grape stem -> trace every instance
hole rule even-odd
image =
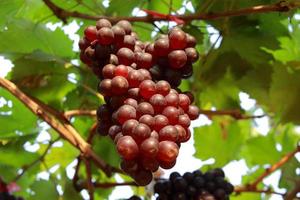
[[[92,180],[91,164],[89,159],[85,158],[82,158],[84,161],[86,167],[87,181],[87,187],[90,199],[90,200],[94,200],[94,186]]]
[[[101,18],[107,19],[113,23],[115,23],[121,20],[127,20],[131,22],[146,22],[151,23],[155,21],[168,21],[173,18],[177,18],[184,21],[184,22],[188,22],[194,20],[212,20],[227,17],[241,16],[244,15],[260,13],[277,12],[287,12],[300,7],[300,3],[295,1],[290,1],[283,0],[273,4],[252,6],[252,7],[242,8],[238,10],[233,10],[222,12],[214,13],[210,12],[206,13],[197,13],[185,15],[169,15],[153,16],[149,15],[145,16],[135,16],[131,17],[127,16],[112,16],[114,17],[91,15],[75,11],[69,11],[62,8],[53,3],[51,0],[43,0],[48,7],[54,14],[54,15],[65,23],[67,23],[67,19],[71,17],[76,18],[92,20],[97,20]]]
[[[296,149],[293,151],[288,153],[281,158],[278,162],[274,164],[269,168],[266,169],[264,173],[259,176],[255,181],[244,186],[239,186],[235,188],[235,191],[237,194],[243,192],[256,192],[272,194],[276,194],[280,195],[285,196],[285,200],[292,200],[300,190],[300,181],[298,180],[296,181],[297,183],[295,188],[291,191],[286,194],[283,194],[275,192],[269,189],[265,190],[263,190],[257,189],[258,184],[262,182],[265,178],[274,172],[286,163],[295,156],[296,153],[300,152],[300,145],[297,145]]]
[[[91,158],[96,165],[108,176],[112,176],[112,172],[115,169],[109,165],[93,151],[91,147],[81,136],[75,129],[71,124],[69,120],[64,117],[61,113],[48,106],[44,104],[39,104],[19,89],[15,84],[8,80],[0,77],[0,86],[4,88],[17,98],[35,114],[46,122],[55,130],[65,139],[69,142],[75,147],[80,150],[84,157]]]

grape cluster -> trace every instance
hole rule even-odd
[[[219,168],[215,168],[217,169],[210,170],[203,174],[199,169],[193,172],[185,172],[182,177],[178,172],[171,173],[168,180],[164,179],[158,180],[154,186],[154,192],[158,195],[156,199],[159,200],[190,200],[194,199],[199,200],[225,200],[229,199],[229,195],[232,193],[234,188],[233,185],[228,182],[224,179],[225,175],[223,170]]]
[[[160,167],[168,169],[175,165],[179,150],[180,143],[188,141],[191,135],[189,128],[190,122],[199,116],[199,109],[192,104],[194,98],[190,92],[182,93],[177,87],[183,78],[187,78],[187,64],[192,69],[191,63],[198,59],[198,54],[194,47],[196,43],[195,38],[178,28],[172,29],[168,35],[163,35],[152,44],[139,41],[129,22],[123,20],[112,26],[108,20],[100,19],[95,26],[88,26],[84,31],[85,37],[78,42],[81,50],[81,60],[88,65],[101,80],[98,86],[98,90],[104,97],[106,102],[97,109],[98,129],[99,134],[110,137],[115,143],[118,151],[122,158],[121,166],[122,170],[134,178],[138,185],[148,185],[153,178],[152,173]]]
[[[134,195],[129,198],[126,200],[143,200],[138,196]]]

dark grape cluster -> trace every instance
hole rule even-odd
[[[102,135],[109,135],[116,145],[118,153],[122,156],[121,169],[134,178],[139,185],[148,185],[153,178],[152,173],[160,167],[168,169],[174,166],[179,152],[180,143],[188,141],[191,135],[189,128],[190,122],[199,116],[199,109],[192,104],[193,96],[190,92],[183,93],[177,88],[182,78],[189,77],[183,72],[188,64],[192,68],[191,63],[198,59],[198,52],[194,49],[195,43],[195,38],[178,28],[172,29],[168,35],[161,36],[154,44],[141,42],[133,31],[130,23],[123,20],[112,26],[110,22],[101,18],[96,25],[87,27],[84,32],[85,36],[79,43],[81,51],[81,60],[92,68],[94,72],[101,80],[98,86],[98,90],[104,97],[106,103],[97,109],[98,125],[98,132]]]
[[[143,200],[138,196],[134,195],[129,198],[126,200]]]
[[[233,185],[226,181],[224,171],[219,168],[215,168],[217,169],[210,170],[203,174],[199,169],[193,172],[185,172],[182,177],[178,172],[171,173],[168,180],[164,179],[159,180],[155,183],[154,188],[154,192],[158,195],[156,199],[159,200],[213,200],[225,200],[229,199],[229,195],[232,193],[234,188]]]

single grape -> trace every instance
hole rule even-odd
[[[148,114],[144,115],[143,115],[139,118],[139,122],[147,125],[152,129],[155,123],[155,121],[154,117]]]
[[[146,45],[145,50],[145,52],[150,54],[153,55],[154,55],[154,50],[155,52],[154,48],[154,44],[153,43],[149,43],[151,44]]]
[[[178,87],[180,85],[181,81],[181,72],[179,70],[167,68],[164,72],[164,79],[169,82],[169,84],[173,87]]]
[[[149,100],[150,103],[153,107],[156,114],[161,113],[161,112],[167,104],[167,103],[163,95],[159,94],[154,94]]]
[[[122,27],[125,31],[126,34],[130,34],[132,30],[132,27],[129,21],[125,20],[121,20],[115,25]]]
[[[116,25],[112,27],[112,32],[113,30],[115,42],[120,44],[123,43],[124,38],[126,33],[125,34],[125,30],[120,26]]]
[[[226,193],[227,194],[231,194],[234,190],[234,186],[230,183],[227,182],[224,189],[225,189]]]
[[[177,129],[178,133],[177,141],[180,142],[185,142],[187,136],[185,135],[187,135],[185,130],[181,125],[177,125],[176,123],[175,128]]]
[[[178,124],[184,127],[184,128],[188,128],[189,127],[191,122],[189,116],[186,114],[182,114],[184,115],[180,115],[178,119]]]
[[[160,180],[156,182],[154,186],[154,193],[160,194],[165,192],[164,183],[165,182]]]
[[[108,131],[108,134],[112,140],[114,140],[117,134],[122,131],[122,130],[121,126],[117,125],[114,125],[110,127]]]
[[[169,33],[170,48],[174,50],[179,49],[184,49],[186,47],[187,43],[186,33],[180,29],[178,28],[174,29],[172,29]]]
[[[139,53],[141,54],[137,54],[135,57],[135,61],[138,67],[138,68],[142,68],[147,69],[151,68],[153,64],[152,59],[152,55],[149,53]]]
[[[183,175],[183,177],[187,182],[188,183],[192,183],[192,182],[194,178],[194,177],[193,173],[189,172],[185,172]]]
[[[173,183],[174,181],[177,177],[181,177],[180,173],[176,172],[172,172],[169,176],[169,180]]]
[[[130,119],[135,119],[136,117],[136,109],[133,107],[129,105],[124,105],[120,107],[117,112],[117,119],[120,124],[125,124],[123,123]]]
[[[151,171],[147,170],[138,170],[134,175],[133,177],[136,183],[141,186],[145,186],[149,184],[152,180],[153,179],[153,175],[152,175]]]
[[[124,48],[119,49],[117,53],[117,56],[120,64],[123,64],[128,66],[132,64],[134,60],[134,54],[131,49],[127,48],[124,47]]]
[[[158,147],[159,143],[157,139],[149,137],[149,138],[146,139],[141,143],[140,148],[140,152],[143,157],[155,158],[158,152]]]
[[[197,42],[195,37],[187,33],[186,34],[187,47],[195,47]]]
[[[93,48],[89,46],[89,47],[86,48],[84,52],[85,55],[88,59],[95,60],[95,49],[93,49]]]
[[[119,139],[117,143],[117,150],[120,155],[125,159],[128,160],[132,160],[137,157],[139,153],[139,149],[137,144],[134,139],[130,136],[124,136],[120,138]]]
[[[199,117],[200,111],[198,107],[194,105],[190,105],[188,109],[187,114],[188,114],[190,119],[193,120],[197,119]]]
[[[129,77],[128,76],[129,71],[127,66],[123,65],[118,65],[118,66],[114,68],[114,75],[117,76],[121,76],[125,78]]]
[[[151,80],[152,78],[152,77],[149,71],[145,69],[141,68],[143,69],[138,69],[138,70],[142,76],[143,78],[143,80]]]
[[[168,106],[172,106],[177,107],[179,103],[179,95],[174,93],[169,93],[169,94],[165,96],[166,103]]]
[[[199,54],[195,48],[190,47],[188,48],[185,49],[186,56],[187,54],[187,59],[188,61],[193,63],[197,61],[199,58]]]
[[[97,30],[95,26],[89,26],[84,30],[84,34],[89,41],[93,41],[97,39]]]
[[[173,125],[177,124],[179,116],[179,112],[177,108],[173,106],[167,106],[162,112],[162,114],[168,118],[170,124]]]
[[[154,47],[154,54],[160,57],[166,56],[168,55],[170,50],[169,49],[169,40],[167,39],[160,39],[156,41],[155,40]]]
[[[205,184],[205,179],[203,177],[199,176],[198,176],[194,178],[193,181],[193,186],[197,188],[198,190],[202,188],[204,188]]]
[[[185,52],[186,51],[180,50],[175,50],[171,51],[168,55],[168,61],[171,67],[175,69],[177,69],[181,68],[186,64],[187,60],[187,56]]]
[[[96,23],[96,27],[98,30],[104,27],[106,27],[111,28],[112,26],[109,20],[105,19],[99,19]]]
[[[187,128],[185,128],[185,134],[186,132],[185,138],[181,141],[182,143],[186,142],[190,139],[191,135],[191,133],[189,129]]]
[[[133,36],[129,35],[125,35],[124,38],[122,45],[122,47],[125,47],[131,49],[133,52],[135,44],[136,40]]]
[[[122,126],[122,131],[124,135],[132,135],[133,130],[139,123],[138,121],[134,119],[129,119],[131,120],[127,120]]]
[[[161,80],[162,81],[158,81],[156,84],[156,89],[157,93],[162,95],[165,96],[168,94],[169,94],[171,87],[169,83],[167,81]]]
[[[98,41],[101,45],[108,45],[113,43],[114,39],[114,34],[112,30],[110,29],[112,28],[107,27],[103,27],[97,31],[97,35]]]
[[[126,200],[143,200],[141,198],[135,195],[133,196]]]
[[[105,96],[111,96],[112,94],[112,83],[111,79],[105,79],[101,81],[98,87],[98,92]]]
[[[212,170],[212,174],[213,173],[215,177],[223,177],[224,178],[225,177],[225,173],[224,173],[223,169],[219,168],[216,168]]]
[[[131,88],[135,87],[139,87],[140,83],[143,81],[143,77],[140,71],[136,70],[133,70],[129,72],[128,76],[127,80],[128,78],[129,85]]]
[[[117,96],[112,96],[109,101],[109,105],[113,110],[117,110],[119,107],[123,105],[126,98],[125,96],[119,95]]]
[[[108,135],[108,132],[111,125],[109,122],[105,121],[99,121],[98,124],[97,128],[97,132],[101,135],[104,136]]]
[[[116,67],[116,66],[112,64],[108,64],[104,66],[102,70],[102,74],[104,78],[108,79],[112,79],[114,76],[114,71]]]
[[[133,88],[129,89],[127,93],[128,97],[132,98],[136,100],[139,100],[140,96],[139,98],[139,88]],[[129,84],[130,86],[130,82],[129,80]]]
[[[189,97],[185,94],[180,94],[178,95],[179,99],[179,106],[185,111],[187,111],[189,109],[189,105],[191,104]]]
[[[80,39],[78,44],[79,44],[80,51],[81,50],[85,50],[90,44],[90,43],[85,36],[84,38]]]
[[[169,121],[167,117],[163,115],[159,115],[161,114],[157,115],[154,117],[155,121],[154,130],[159,132],[161,129],[169,124]]]
[[[136,100],[132,98],[127,98],[126,100],[125,98],[124,104],[129,105],[135,108],[136,109],[138,105],[137,100]]]
[[[136,109],[137,113],[138,118],[139,118],[144,115],[148,114],[152,116],[154,115],[154,111],[153,107],[150,103],[146,102],[141,102],[143,103],[138,104],[137,111]]]
[[[190,103],[193,103],[194,101],[194,96],[191,92],[187,91],[183,93],[186,94],[189,98],[190,99]]]
[[[171,141],[176,142],[178,138],[178,131],[175,126],[169,125],[168,125],[164,127],[159,131],[159,141]]]
[[[140,123],[133,129],[132,134],[132,136],[137,143],[140,143],[146,139],[150,137],[151,131],[150,127],[145,124]]]
[[[159,144],[159,150],[157,155],[157,159],[160,161],[166,162],[170,163],[175,161],[177,157],[179,152],[179,148],[178,148],[177,144],[171,141],[161,141]]]
[[[114,143],[117,144],[118,140],[125,135],[122,134],[122,132],[118,132],[120,133],[117,133],[114,139]]]
[[[170,169],[174,167],[176,163],[176,159],[173,161],[168,162],[164,161],[159,161],[160,167],[164,169]]]
[[[151,80],[145,80],[140,83],[139,88],[140,90],[139,91],[141,96],[145,99],[150,99],[150,97],[154,95],[156,92],[156,84]]]
[[[127,79],[121,76],[117,76],[112,79],[111,84],[112,93],[116,95],[120,95],[126,93],[128,90],[129,85]]]

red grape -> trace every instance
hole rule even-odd
[[[117,65],[119,66],[115,67],[114,71],[114,75],[117,76],[121,76],[127,78],[128,76],[129,71],[127,66],[123,65]]]
[[[139,123],[138,121],[134,119],[129,119],[131,120],[127,120],[122,126],[122,131],[124,135],[132,135],[133,130]]]
[[[153,158],[151,158],[143,157],[141,162],[144,169],[149,170],[152,172],[154,172],[158,170],[159,166],[159,164],[157,160]]]
[[[137,184],[141,186],[145,186],[149,184],[152,180],[153,179],[153,175],[152,175],[151,171],[147,170],[138,170],[133,176],[134,179]]]
[[[155,44],[152,43],[148,44],[145,48],[145,52],[150,53],[148,54],[154,55],[154,45]]]
[[[190,119],[193,120],[197,119],[199,117],[200,111],[198,107],[194,105],[190,105],[188,109],[187,114],[188,114]]]
[[[157,93],[162,95],[165,96],[170,92],[171,87],[169,83],[167,81],[161,80],[162,81],[158,81],[156,84],[156,89]]]
[[[189,109],[190,101],[189,97],[187,95],[183,94],[179,94],[178,97],[179,95],[179,106],[185,111],[187,111]]]
[[[118,95],[126,93],[128,89],[129,85],[127,79],[121,76],[117,76],[113,78],[111,82],[111,87],[113,94]]]
[[[151,138],[155,138],[157,141],[159,139],[159,135],[157,131],[153,130],[150,135]]]
[[[194,62],[195,62],[199,59],[199,55],[196,49],[191,47],[188,48],[187,49],[186,47],[185,52],[187,56],[187,60],[193,63]]]
[[[104,27],[106,27],[111,28],[112,26],[109,20],[105,19],[99,19],[96,23],[96,27],[98,30]]]
[[[132,89],[129,89],[127,94],[129,95],[127,96],[136,100],[138,100],[140,98],[139,95],[139,88],[131,88]],[[129,84],[130,86],[130,81]]]
[[[143,80],[151,80],[152,78],[150,72],[148,70],[141,68],[143,69],[138,69],[138,71],[142,74]]]
[[[187,47],[195,47],[197,42],[195,37],[187,33],[186,34]]]
[[[121,43],[123,42],[125,34],[126,34],[124,29],[120,26],[116,26],[118,25],[114,26],[113,25],[112,30],[114,34],[115,41],[120,44]]]
[[[117,150],[120,155],[125,159],[127,160],[131,160],[137,157],[139,153],[139,149],[137,144],[131,136],[124,136],[120,138],[119,139],[117,143]]]
[[[139,87],[139,84],[143,81],[143,77],[141,73],[139,73],[141,72],[137,70],[133,70],[129,72],[128,76],[127,80],[128,78],[129,85],[131,88],[134,87]]]
[[[143,115],[139,118],[139,122],[147,125],[151,128],[154,126],[155,122],[155,121],[154,117],[148,114],[144,115]]]
[[[170,163],[175,161],[177,157],[179,152],[179,148],[176,143],[175,143],[171,141],[161,141],[159,144],[159,150],[157,154],[157,158],[159,161],[166,162]]]
[[[178,121],[179,116],[179,112],[177,108],[172,106],[167,106],[162,112],[162,114],[168,118],[170,124],[175,125]]]
[[[168,61],[171,67],[177,69],[181,68],[186,64],[187,60],[187,56],[185,52],[186,51],[180,50],[175,50],[171,51],[168,55]]]
[[[169,94],[165,96],[166,104],[169,106],[173,106],[177,107],[179,103],[179,95],[178,95],[174,93],[169,93]]]
[[[160,94],[154,94],[149,100],[150,104],[153,106],[155,113],[161,113],[161,112],[167,104],[166,100],[165,100],[164,96],[163,96]]]
[[[159,143],[157,139],[149,137],[150,138],[145,139],[140,145],[140,152],[143,157],[155,158],[158,152],[158,147]]]
[[[130,119],[135,119],[136,117],[136,109],[133,107],[129,105],[124,105],[120,107],[117,112],[117,119],[120,124],[125,124],[123,123]]]
[[[170,169],[175,166],[176,162],[176,160],[175,160],[171,162],[169,162],[159,161],[159,164],[161,168],[166,169]]]
[[[190,119],[188,115],[186,114],[182,114],[184,115],[180,115],[178,119],[178,124],[186,128],[188,128],[189,127],[191,122],[190,123]]]
[[[97,30],[95,26],[88,26],[84,31],[84,33],[86,37],[89,41],[93,41],[97,39]]]
[[[154,115],[154,111],[153,107],[150,103],[146,102],[143,102],[139,104],[136,111],[137,111],[137,114],[138,118],[145,114]]]
[[[138,169],[138,162],[137,164],[136,160],[122,160],[120,166],[123,171],[128,174],[134,174]]]
[[[160,39],[156,41],[155,40],[154,47],[154,51],[155,55],[163,57],[161,56],[167,56],[169,52],[169,40],[167,39]]]
[[[121,132],[122,129],[121,126],[117,125],[114,125],[110,127],[108,131],[108,135],[110,136],[112,140],[114,140],[116,136],[119,132]]]
[[[90,43],[86,38],[85,36],[84,38],[79,40],[79,46],[80,50],[84,50],[88,47]]]
[[[140,94],[144,99],[148,99],[153,95],[156,93],[156,84],[151,80],[145,80],[140,83],[139,87],[140,91],[139,89]]]
[[[137,143],[140,143],[149,137],[150,137],[151,131],[150,127],[145,124],[141,123],[140,123],[133,129],[132,134],[132,136]]]
[[[112,88],[112,83],[111,79],[105,79],[101,81],[99,85],[98,90],[102,95],[107,96],[111,96]]]
[[[134,48],[136,40],[133,36],[129,35],[125,35],[124,38],[122,46],[123,47],[130,48],[128,49],[134,50]]]
[[[114,71],[116,67],[116,66],[112,64],[108,64],[104,66],[102,70],[102,74],[104,78],[108,79],[112,79],[114,76]]]
[[[154,130],[159,132],[161,129],[169,124],[169,121],[167,117],[163,115],[157,115],[154,117],[155,121]]]
[[[108,45],[113,43],[114,39],[114,34],[112,30],[110,29],[112,28],[104,27],[100,29],[97,32],[97,34],[98,42],[103,45]]]
[[[185,141],[187,136],[186,131],[181,125],[175,125],[175,129],[176,128],[178,132],[178,136],[177,141],[180,142],[184,142]]]
[[[152,55],[148,53],[139,53],[141,54],[137,54],[135,58],[137,66],[139,67],[137,68],[143,68],[147,69],[151,68],[153,63],[152,62]]]
[[[114,139],[114,143],[117,144],[118,140],[122,137],[123,137],[123,136],[122,132],[118,132],[120,133],[117,133]]]
[[[125,30],[126,34],[130,34],[132,30],[132,26],[131,26],[130,22],[129,22],[126,20],[122,20],[120,21],[116,24],[116,25],[121,27]]]
[[[119,49],[117,53],[117,56],[120,64],[123,64],[128,66],[132,64],[134,60],[134,53],[128,48],[124,48],[126,47]]]
[[[178,130],[174,127],[176,126],[168,125],[164,127],[159,131],[159,141],[163,141],[166,140],[176,142],[178,138]]]
[[[178,28],[171,30],[169,34],[170,46],[171,49],[183,49],[185,48],[187,44],[186,37],[186,33],[180,29]]]
[[[124,102],[124,104],[129,105],[135,108],[136,109],[138,105],[137,100],[136,100],[132,98],[127,98]]]

